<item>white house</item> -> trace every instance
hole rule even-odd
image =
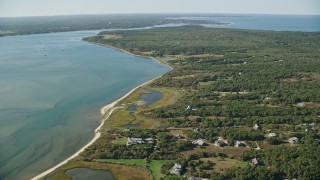
[[[204,139],[199,139],[192,141],[192,144],[196,144],[201,146],[205,144],[205,143]]]
[[[147,139],[139,138],[128,138],[127,144],[126,144],[127,146],[131,145],[142,144],[149,143],[153,143],[153,138],[145,138]]]
[[[226,142],[220,139],[219,139],[215,141],[214,145],[220,147],[227,144],[226,143]]]
[[[259,165],[261,162],[256,158],[255,158],[251,160],[252,165]]]
[[[145,143],[142,138],[128,138],[127,145],[128,146],[129,145],[144,144]]]
[[[153,138],[147,138],[143,140],[148,143],[153,143],[154,142]]]
[[[296,137],[292,137],[288,139],[289,143],[293,144],[297,144],[299,141],[300,140]]]
[[[175,174],[179,176],[180,176],[182,171],[182,167],[179,163],[175,163],[175,164],[172,168],[170,172],[171,174]]]
[[[276,137],[276,133],[270,133],[269,132],[268,137]]]
[[[253,127],[254,130],[258,130],[259,128],[258,124],[255,124]]]
[[[235,147],[239,147],[244,146],[242,147],[246,146],[245,142],[243,141],[235,141],[234,147],[235,145]]]

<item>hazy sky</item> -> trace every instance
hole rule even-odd
[[[230,13],[281,14],[320,14],[320,0],[0,0],[0,16],[31,16],[54,15],[85,14],[98,14],[147,13]]]

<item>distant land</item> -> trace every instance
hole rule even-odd
[[[207,27],[216,28],[252,29],[261,30],[300,31],[312,31],[310,32],[320,31],[320,15],[310,15],[306,16],[298,15],[270,15],[238,14],[134,14],[130,15],[126,14],[119,14],[117,15],[79,15],[57,16],[16,17],[0,17],[0,36],[12,35],[33,34],[59,32],[85,30],[123,29],[132,28],[137,28],[152,27],[158,25],[174,24],[195,25],[202,25]]]

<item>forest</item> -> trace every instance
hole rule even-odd
[[[158,139],[153,146],[147,144],[134,147],[129,147],[111,144],[104,149],[97,142],[95,147],[88,149],[82,156],[90,161],[101,158],[129,158],[170,159],[180,163],[184,169],[183,176],[176,176],[168,173],[174,163],[170,162],[163,165],[161,171],[166,179],[183,179],[190,176],[215,179],[320,179],[320,147],[319,143],[320,103],[320,32],[287,32],[222,29],[210,29],[197,26],[174,27],[135,31],[125,31],[101,32],[97,36],[85,38],[85,41],[103,44],[123,49],[135,54],[154,57],[173,68],[174,69],[152,83],[150,88],[165,88],[174,90],[180,93],[181,97],[173,104],[150,109],[146,109],[139,112],[140,117],[157,121],[162,125],[151,128],[131,128],[127,130],[120,129],[112,130],[104,136],[116,133],[122,137],[129,137],[133,135],[140,137],[153,137]],[[190,142],[197,139],[205,139],[205,145],[197,145]],[[235,147],[237,141],[243,141],[246,147]],[[213,144],[222,140],[225,146],[217,147]],[[289,142],[292,137],[298,138],[298,142]],[[229,167],[221,166],[225,163],[234,164]],[[250,164],[255,157],[259,163]]]

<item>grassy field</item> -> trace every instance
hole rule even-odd
[[[148,169],[150,170],[152,175],[155,180],[160,180],[161,176],[162,178],[163,176],[161,173],[161,168],[164,163],[169,162],[174,160],[152,160],[148,165]]]
[[[136,119],[135,115],[131,114],[130,113],[130,112],[126,110],[126,107],[120,109],[111,115],[104,125],[104,128],[118,127],[129,124],[138,124],[142,121]]]
[[[145,165],[148,163],[143,159],[99,159],[95,161],[99,162],[110,163],[117,164],[132,165]]]
[[[201,148],[198,147],[192,150],[187,151],[183,152],[183,155],[186,157],[188,157],[193,154],[197,154],[201,152],[213,152],[226,154],[230,156],[239,157],[241,153],[248,150],[250,148],[246,147],[237,147],[239,148],[228,146],[222,147],[218,147],[214,145],[211,143],[209,143],[209,146],[205,146]]]
[[[159,180],[163,176],[160,171],[161,171],[161,167],[164,163],[172,161],[173,160],[155,160],[147,161],[143,159],[100,159],[95,161],[98,161],[96,162],[110,163],[114,164],[131,165],[141,165],[146,167],[150,170],[152,175],[155,180]]]
[[[211,161],[215,163],[214,170],[214,171],[218,172],[222,172],[223,171],[226,169],[233,167],[244,167],[249,165],[250,164],[245,162],[239,161],[235,159],[225,158],[213,157],[211,158],[201,158],[201,160],[206,161]]]
[[[125,145],[127,143],[128,139],[129,138],[123,137],[124,138],[119,138],[111,142],[114,144]]]

